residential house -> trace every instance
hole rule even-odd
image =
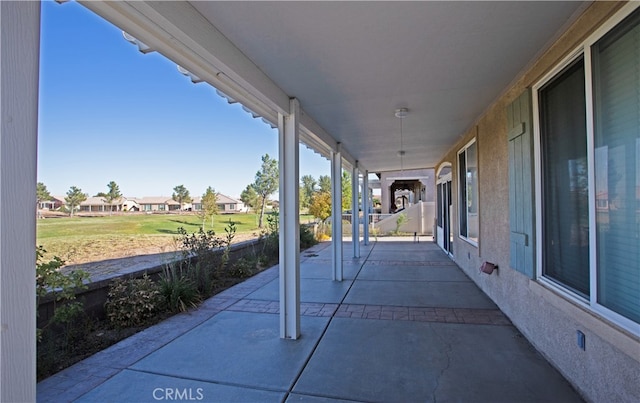
[[[41,201],[38,206],[39,209],[52,211],[60,209],[60,207],[64,206],[66,204],[64,196],[51,196],[51,199],[46,201]]]
[[[125,211],[125,204],[127,201],[127,199],[123,197],[118,198],[111,203],[107,203],[106,199],[103,197],[97,196],[87,197],[87,199],[79,204],[79,212],[109,212],[110,210],[113,212],[118,212]]]
[[[139,207],[140,211],[149,212],[155,212],[178,211],[181,209],[180,203],[177,202],[169,197],[165,197],[162,196],[158,197],[144,197],[136,200],[137,204]]]
[[[216,200],[218,208],[218,213],[233,213],[240,212],[244,208],[244,204],[240,201],[232,198],[228,196],[218,193]],[[193,198],[191,205],[193,211],[202,211],[202,197],[198,196],[198,197]]]

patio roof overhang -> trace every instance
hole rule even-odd
[[[377,172],[434,167],[460,136],[472,126],[482,113],[561,31],[581,13],[589,2],[203,2],[106,2],[80,1],[87,7],[127,32],[276,126],[279,114],[288,115],[290,98],[297,98],[301,104],[300,141],[326,157],[339,149],[348,169],[357,163],[361,171]],[[397,108],[409,108],[409,116],[403,120],[403,167],[398,156],[400,145],[399,121],[393,114]]]

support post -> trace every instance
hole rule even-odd
[[[342,241],[342,157],[340,151],[341,147],[338,143],[337,150],[332,152],[331,177],[332,209],[332,256],[333,280],[338,281],[343,281],[343,263],[342,258],[343,254]]]
[[[279,228],[279,259],[280,303],[280,337],[284,339],[297,339],[300,335],[300,257],[299,234],[299,129],[300,106],[297,99],[290,99],[290,112],[287,117],[279,113],[279,199],[280,205]]]
[[[365,246],[369,244],[369,212],[370,210],[369,199],[370,191],[369,193],[368,175],[368,171],[365,170],[363,173],[362,198],[363,224],[363,243]]]
[[[360,237],[359,230],[359,205],[358,201],[359,187],[359,176],[358,165],[357,160],[353,167],[351,175],[352,189],[352,204],[351,208],[352,212],[352,234],[353,256],[355,258],[360,258],[360,246],[359,241]]]
[[[40,24],[40,2],[26,2],[0,1],[0,109],[1,113],[0,140],[0,402],[36,401],[36,314],[35,275],[36,215],[36,179]]]

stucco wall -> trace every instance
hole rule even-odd
[[[508,150],[506,127],[506,107],[527,88],[535,83],[621,7],[623,3],[606,2],[592,4],[558,40],[514,82],[447,154],[440,161],[452,163],[453,176],[453,214],[451,218],[454,234],[458,233],[457,173],[456,154],[472,138],[477,137],[479,173],[480,240],[478,248],[455,236],[453,258],[461,267],[497,304],[528,339],[576,388],[587,400],[600,402],[623,401],[640,401],[640,338],[600,317],[594,313],[519,273],[509,268],[509,225]],[[484,260],[498,264],[500,269],[492,275],[480,274],[478,269]],[[586,351],[579,349],[576,342],[576,329],[586,334]]]
[[[382,213],[385,214],[389,213],[391,195],[390,188],[394,181],[394,180],[388,178],[395,178],[402,177],[408,179],[419,179],[425,188],[424,201],[435,201],[435,182],[433,181],[434,175],[434,170],[430,168],[426,169],[419,169],[399,171],[391,171],[381,173],[380,183],[381,185],[381,205]]]

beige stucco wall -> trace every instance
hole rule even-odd
[[[453,171],[453,214],[451,218],[454,234],[458,234],[457,211],[457,151],[473,138],[477,138],[479,163],[480,242],[476,247],[454,236],[454,259],[462,268],[497,304],[528,339],[576,388],[587,400],[599,402],[626,401],[640,401],[640,338],[622,329],[553,291],[509,268],[509,218],[508,155],[506,125],[506,107],[527,88],[534,84],[566,55],[572,51],[591,33],[619,9],[624,3],[600,2],[592,4],[564,34],[526,71],[516,80],[444,157],[440,162],[451,162]],[[494,275],[479,274],[478,269],[483,261],[497,263],[500,268]],[[576,329],[586,334],[586,351],[579,349],[576,344]]]
[[[425,197],[424,201],[435,201],[435,184],[433,180],[434,176],[434,169],[412,169],[414,170],[394,171],[390,171],[381,173],[380,183],[381,185],[381,205],[382,213],[385,214],[389,213],[391,195],[390,188],[394,181],[394,180],[388,178],[396,178],[400,177],[408,179],[419,179],[425,188],[424,197]]]

